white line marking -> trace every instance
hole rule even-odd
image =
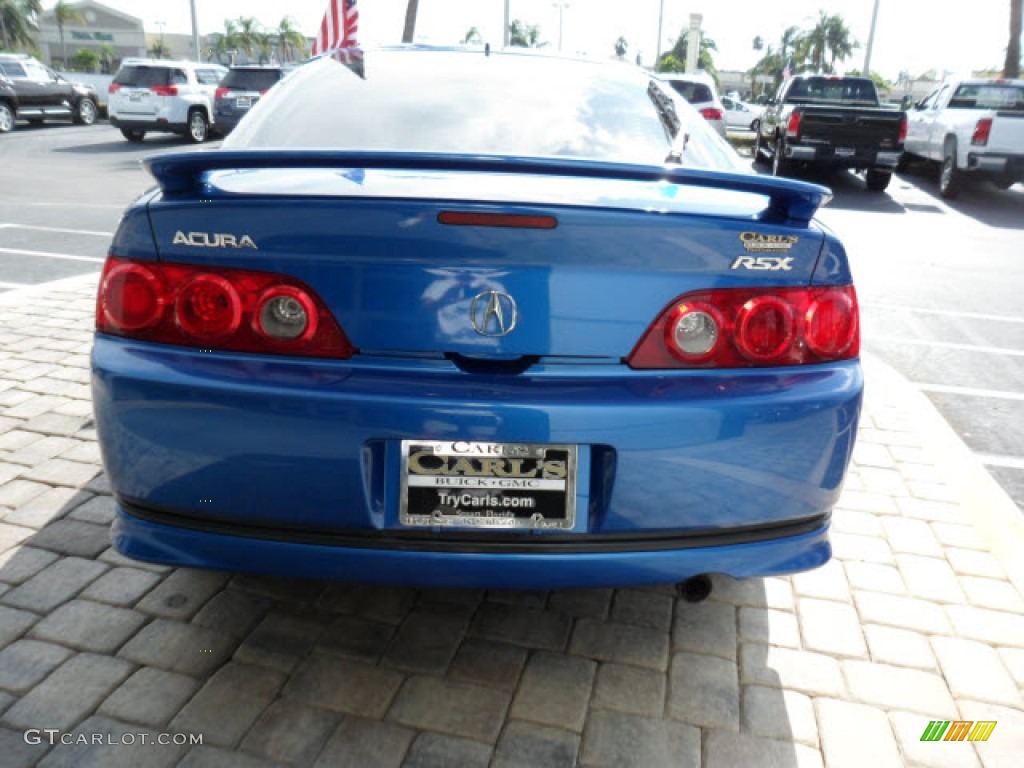
[[[0,227],[32,230],[37,231],[42,231],[66,233],[105,237],[113,237],[113,232],[104,232],[74,229],[69,229],[48,227],[14,224],[2,224]]]
[[[983,346],[952,342],[897,337],[877,336],[868,336],[866,341],[890,344],[926,346],[1001,355],[1014,356],[1024,356],[1024,350]]]
[[[930,314],[951,317],[960,317],[972,319],[989,320],[1003,322],[1024,323],[1024,317],[1018,317],[946,310],[910,307],[880,303],[865,302],[859,306],[865,307],[908,312],[918,314]]]
[[[1024,458],[1011,456],[980,453],[974,454],[984,465],[991,466],[1024,470]]]
[[[18,255],[25,255],[74,261],[81,261],[97,263],[102,263],[106,260],[101,257],[95,257],[81,256],[49,252],[34,251],[21,249],[0,248],[0,253],[6,253]]]
[[[954,386],[935,384],[921,383],[913,382],[919,389],[926,392],[930,392],[997,399],[1016,400],[1024,401],[1024,393]]]

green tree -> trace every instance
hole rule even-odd
[[[261,26],[255,18],[251,17],[239,17],[236,21],[236,46],[243,51],[251,58],[255,50],[260,47],[262,31]]]
[[[874,82],[879,94],[880,98],[884,98],[893,91],[894,87],[893,83],[874,71],[871,71],[870,77]],[[846,74],[855,77],[860,77],[862,74],[860,69],[848,70]]]
[[[684,27],[672,49],[663,54],[656,67],[656,71],[663,72],[683,72],[688,57],[689,37],[689,29]],[[712,54],[717,51],[717,45],[713,39],[706,35],[701,35],[698,56],[698,69],[706,71],[718,85],[718,77]]]
[[[1020,78],[1021,52],[1022,18],[1022,6],[1024,6],[1024,0],[1010,0],[1009,30],[1010,34],[1003,71],[1003,78]]]
[[[753,50],[758,51],[762,51],[764,48],[764,42],[762,37],[760,35],[753,37],[752,46]]]
[[[0,49],[32,48],[34,45],[33,34],[37,29],[37,16],[41,11],[40,0],[0,0]]]
[[[98,53],[88,48],[81,48],[76,51],[71,60],[71,64],[75,71],[88,72],[95,72],[99,65],[100,61],[100,57]]]
[[[53,10],[54,14],[54,18],[57,25],[61,44],[62,54],[62,61],[65,67],[68,61],[64,30],[65,25],[83,22],[83,18],[77,8],[71,6],[63,0],[58,0]]]
[[[224,21],[224,32],[217,34],[214,46],[215,54],[219,62],[226,65],[233,62],[230,52],[235,51],[239,48],[238,35],[238,30],[234,21],[226,19]]]
[[[483,40],[479,30],[476,26],[472,26],[467,32],[462,41],[462,44],[469,45],[478,45],[483,44]]]
[[[620,36],[616,41],[614,45],[615,54],[620,60],[624,58],[628,50],[628,42],[624,36]]]
[[[515,47],[525,47],[534,48],[543,47],[548,44],[540,42],[540,29],[538,25],[529,25],[518,19],[514,19],[510,25],[510,46]]]
[[[113,65],[117,57],[117,53],[114,47],[108,41],[101,44],[98,54],[99,59],[103,66],[103,71],[108,73],[113,71]]]
[[[802,63],[809,63],[817,72],[834,73],[836,60],[843,61],[851,55],[854,48],[858,45],[852,38],[850,31],[841,16],[829,14],[822,10],[812,28],[804,32],[795,39],[796,58],[802,59]]]
[[[295,21],[290,15],[280,21],[274,33],[282,61],[291,61],[293,52],[297,58],[302,58],[305,53],[307,43],[305,38],[298,29]]]
[[[402,43],[410,43],[414,41],[416,21],[418,12],[418,4],[419,0],[408,0],[402,38]]]
[[[154,58],[160,59],[169,58],[172,56],[172,51],[166,44],[162,36],[161,35],[147,51],[148,55]]]

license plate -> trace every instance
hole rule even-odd
[[[566,530],[574,527],[577,460],[577,447],[573,445],[452,441],[405,440],[401,444],[401,479],[400,524],[415,527],[460,527],[514,529]]]
[[[247,97],[243,97],[236,100],[236,106],[240,108],[247,108],[251,107],[251,99]]]
[[[143,94],[140,92],[134,92],[129,95],[129,100],[134,102],[141,101]]]
[[[855,150],[852,148],[840,147],[835,149],[835,155],[838,157],[851,157],[855,155]]]

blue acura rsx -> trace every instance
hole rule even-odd
[[[146,161],[159,185],[131,204],[115,235],[99,288],[91,379],[103,461],[117,500],[114,546],[128,557],[186,566],[408,585],[534,588],[683,582],[722,572],[737,578],[802,571],[829,559],[828,525],[853,449],[862,395],[857,301],[844,248],[814,217],[829,190],[803,182],[753,175],[695,111],[649,73],[628,66],[522,53],[396,47],[368,50],[352,65],[326,57],[307,63],[269,91],[218,150],[160,155]]]

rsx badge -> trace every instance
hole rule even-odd
[[[239,236],[233,234],[223,233],[189,232],[176,231],[173,241],[173,245],[183,244],[195,247],[216,248],[247,248],[258,249],[253,240],[246,234]]]
[[[799,241],[799,237],[792,235],[772,235],[753,232],[743,232],[738,236],[747,251],[768,252],[787,252]]]

